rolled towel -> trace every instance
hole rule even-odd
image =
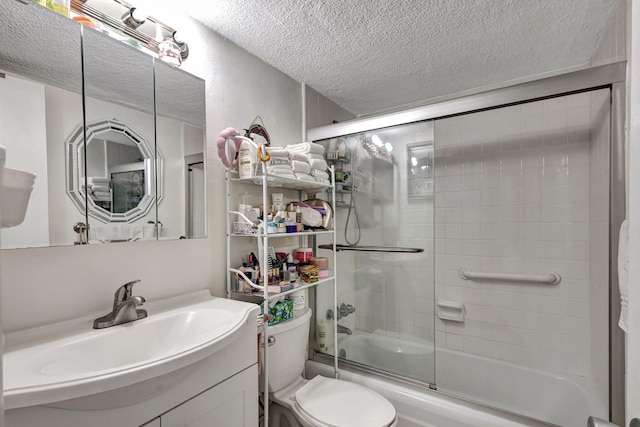
[[[328,169],[328,165],[326,161],[323,159],[310,159],[309,162],[311,168],[323,171],[325,171]]]
[[[311,142],[304,142],[299,144],[289,145],[287,147],[288,150],[297,152],[305,154],[311,153],[323,155],[325,151],[324,147],[319,144]]]
[[[311,174],[311,167],[309,163],[307,162],[303,162],[295,160],[293,160],[291,165],[294,172],[304,173],[307,174]]]
[[[289,156],[289,150],[285,148],[281,147],[267,147],[266,149],[269,154],[273,157],[285,157],[285,158]]]
[[[290,151],[289,152],[289,159],[292,160],[296,160],[301,161],[308,162],[308,157],[304,154],[300,152]]]
[[[314,177],[308,174],[304,173],[295,173],[295,176],[297,179],[306,181],[315,182],[315,181]]]
[[[329,174],[328,172],[317,169],[311,169],[311,175],[317,178],[321,178],[324,179],[329,180]]]

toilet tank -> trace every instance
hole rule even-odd
[[[268,335],[275,337],[275,342],[268,349],[269,392],[275,392],[280,390],[291,384],[300,377],[303,371],[306,358],[307,346],[311,313],[311,308],[307,308],[298,312],[294,312],[294,318],[276,325],[268,327]],[[260,376],[259,387],[262,392],[264,388],[264,379],[262,374]]]

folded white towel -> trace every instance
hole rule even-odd
[[[628,248],[629,232],[628,221],[625,219],[621,225],[619,237],[618,262],[619,290],[621,301],[621,312],[618,325],[625,333],[628,333],[628,328],[627,321],[628,317],[629,275],[629,261]]]
[[[110,196],[111,194],[111,192],[107,190],[108,191],[92,191],[91,194],[97,196]]]
[[[328,165],[326,161],[323,159],[310,159],[309,161],[311,168],[323,171],[325,171],[328,169]]]
[[[311,169],[311,175],[317,178],[321,178],[324,179],[329,180],[329,174],[328,172],[317,169]]]
[[[304,153],[292,151],[289,151],[289,159],[301,161],[308,162],[308,157]]]
[[[306,154],[306,155],[308,159],[320,159],[325,160],[325,156],[320,154],[310,153]]]
[[[291,162],[291,166],[294,172],[309,174],[311,173],[311,167],[309,163],[307,162],[303,162],[295,160],[294,160],[292,161]]]
[[[109,193],[110,191],[110,187],[107,185],[93,185],[92,184],[91,189],[93,193],[100,192],[105,192]]]
[[[292,164],[288,157],[275,157],[273,158],[272,158],[268,161],[264,163],[267,166],[288,165]]]
[[[267,147],[266,149],[269,154],[273,157],[288,157],[289,155],[289,150],[285,148],[281,147]]]
[[[109,185],[110,181],[110,179],[106,177],[87,177],[85,183],[85,178],[81,177],[80,181],[82,185],[90,186],[95,185]]]
[[[291,169],[287,170],[281,169],[276,169],[274,170],[269,170],[266,172],[270,175],[274,175],[286,177],[291,178],[295,178],[295,174],[294,173]]]
[[[110,195],[104,196],[99,196],[93,195],[91,196],[92,200],[100,202],[111,202],[111,198]]]
[[[92,225],[89,228],[89,239],[109,242],[115,240],[123,240],[121,241],[135,240],[142,237],[143,229],[143,225],[121,224],[123,225],[104,225],[100,226]]]
[[[278,171],[286,171],[293,172],[291,165],[278,165],[276,166],[267,166],[267,172]]]
[[[323,185],[331,185],[331,184],[330,180],[316,176],[314,178],[316,182],[317,182]]]
[[[295,173],[295,176],[296,178],[301,180],[315,182],[315,181],[314,177],[309,174],[303,173]]]
[[[288,150],[297,152],[305,154],[310,153],[320,154],[320,155],[324,154],[325,150],[323,146],[319,144],[311,142],[304,142],[299,144],[289,145],[287,147]]]

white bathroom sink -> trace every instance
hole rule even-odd
[[[150,313],[147,318],[108,328],[96,330],[92,328],[93,316],[38,328],[7,334],[3,359],[4,395],[6,409],[51,403],[76,398],[120,388],[161,376],[194,363],[222,349],[235,339],[234,333],[248,321],[256,322],[255,305],[210,296],[206,290],[197,293],[156,302],[145,303],[144,308]]]

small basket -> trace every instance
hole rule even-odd
[[[233,233],[236,234],[256,234],[256,231],[254,227],[254,224],[245,222],[234,222],[233,225]]]

